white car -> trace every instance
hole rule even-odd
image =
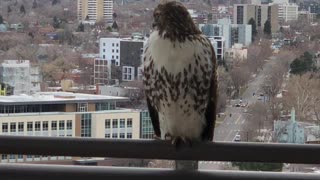
[[[241,138],[239,134],[237,134],[234,139],[235,142],[237,142],[241,141]]]

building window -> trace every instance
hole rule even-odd
[[[87,112],[88,110],[88,103],[79,103],[77,104],[78,108],[78,112]]]
[[[91,127],[92,115],[90,114],[82,114],[81,117],[81,137],[91,137]]]
[[[124,139],[125,137],[125,133],[120,133],[120,139]]]
[[[29,132],[33,131],[33,122],[27,122],[27,131]]]
[[[16,123],[10,123],[10,132],[16,132]]]
[[[127,133],[127,139],[132,139],[132,133]]]
[[[106,43],[103,43],[103,46],[106,46]]]
[[[135,71],[134,67],[130,66],[123,66],[122,69],[122,73],[123,71],[122,76],[122,80],[125,81],[132,81],[134,80],[133,76],[134,78]]]
[[[103,57],[104,60],[106,58],[104,54]]]
[[[112,128],[118,128],[118,120],[117,119],[113,119],[112,124]]]
[[[51,124],[51,130],[57,130],[57,121],[52,121]]]
[[[125,128],[125,119],[120,119],[120,128]]]
[[[105,129],[110,129],[111,127],[111,120],[110,119],[106,119],[105,122]]]
[[[106,49],[103,49],[103,52],[106,52]]]
[[[119,45],[117,42],[116,46],[118,47]]]
[[[132,118],[128,118],[127,121],[127,128],[132,128]]]
[[[116,55],[116,59],[119,59],[118,55],[117,57]]]
[[[65,124],[64,120],[60,120],[62,121],[59,121],[59,130],[64,130],[65,128]]]
[[[114,55],[113,54],[112,59],[114,59]]]
[[[18,125],[18,132],[23,132],[24,130],[24,122],[19,122]]]
[[[105,134],[105,138],[110,138],[110,134]]]
[[[67,120],[67,130],[72,130],[72,120]]]
[[[112,43],[112,47],[114,47],[114,45],[116,44]]]
[[[7,154],[2,154],[1,158],[3,159],[1,160],[7,160],[8,159]]]
[[[40,121],[36,121],[35,124],[35,131],[40,131],[41,129],[41,122]]]
[[[15,154],[10,154],[9,157],[9,159],[16,159],[15,156]]]
[[[120,51],[117,49],[116,52],[117,53]]]
[[[8,123],[2,123],[2,132],[8,132]]]
[[[114,49],[112,49],[112,53],[114,53]]]
[[[42,124],[43,131],[48,131],[48,121],[43,121]]]
[[[113,133],[112,136],[112,138],[118,138],[118,133]]]
[[[23,159],[23,155],[19,154],[18,157],[18,159]]]

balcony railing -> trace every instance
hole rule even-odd
[[[156,140],[115,140],[84,138],[66,138],[11,136],[0,136],[0,154],[21,154],[40,155],[63,156],[127,158],[142,159],[190,160],[213,161],[252,162],[286,163],[307,164],[320,164],[320,145],[271,144],[257,143],[229,143],[219,142],[194,144],[192,148],[188,147],[183,147],[176,149],[169,142]],[[176,179],[180,178],[195,179],[217,179],[226,180],[230,179],[239,180],[260,180],[264,179],[275,180],[282,180],[286,179],[291,180],[320,180],[320,174],[285,173],[259,172],[221,171],[185,170],[163,169],[141,168],[90,167],[76,166],[40,165],[17,164],[0,164],[0,180],[30,179],[34,180],[62,179],[71,179],[75,178],[86,179],[104,179],[112,177],[117,179],[139,178],[140,180],[149,179]]]

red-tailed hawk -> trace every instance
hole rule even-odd
[[[216,114],[217,88],[216,60],[214,50],[210,42],[195,25],[190,15],[187,10],[181,3],[172,1],[158,5],[154,12],[153,32],[150,36],[145,46],[144,53],[144,87],[149,111],[156,136],[162,139],[166,139],[166,137],[171,137],[172,143],[176,145],[180,143],[190,143],[194,141],[212,141]]]

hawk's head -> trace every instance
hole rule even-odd
[[[167,2],[159,4],[155,9],[154,12],[154,17],[153,28],[157,29],[159,31],[159,35],[164,37],[162,38],[168,38],[172,41],[179,40],[177,41],[183,42],[188,36],[197,34],[201,34],[201,33],[194,23],[188,11],[183,5],[183,4],[179,2],[171,1],[172,2]]]

